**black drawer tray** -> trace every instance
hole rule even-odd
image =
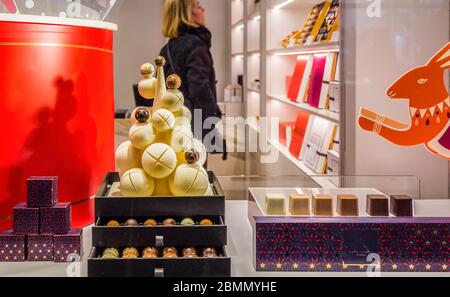
[[[213,221],[215,225],[202,226],[198,225],[192,226],[161,226],[147,227],[143,226],[127,227],[123,226],[119,227],[107,227],[105,226],[110,219],[99,218],[96,225],[92,229],[93,240],[92,245],[100,248],[104,248],[122,246],[153,246],[157,247],[176,246],[201,246],[207,244],[213,246],[223,246],[227,245],[227,228],[224,223],[222,217],[206,217]],[[157,221],[162,221],[162,218]]]
[[[213,258],[184,258],[166,259],[162,258],[154,259],[102,259],[98,258],[97,248],[93,246],[88,261],[88,276],[91,277],[231,277],[231,260],[226,253],[225,248],[220,248],[221,257]]]
[[[107,217],[144,217],[150,214],[154,216],[162,217],[183,216],[187,217],[192,216],[220,216],[225,217],[225,197],[217,178],[212,172],[208,172],[213,191],[216,195],[201,197],[146,197],[142,198],[134,197],[119,198],[113,197],[107,197],[113,183],[121,181],[118,173],[111,173],[107,174],[98,191],[95,198],[95,214],[96,218]]]

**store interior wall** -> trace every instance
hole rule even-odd
[[[391,118],[406,123],[410,123],[408,100],[390,100],[386,95],[387,88],[403,74],[415,67],[426,64],[432,56],[449,41],[449,0],[436,0],[419,2],[414,0],[390,0],[382,2],[380,17],[367,17],[367,2],[363,0],[356,0],[356,33],[355,60],[356,70],[355,95],[356,107],[355,114],[348,114],[347,122],[356,125],[360,107],[365,107]],[[423,145],[412,147],[403,147],[392,144],[378,136],[367,133],[356,127],[355,134],[347,134],[347,141],[355,141],[356,147],[355,154],[345,158],[354,158],[355,164],[355,171],[346,174],[367,175],[413,175],[419,177],[421,184],[421,197],[441,199],[449,197],[448,161],[429,153]]]
[[[134,99],[132,89],[132,84],[138,82],[140,78],[139,71],[140,65],[146,62],[152,62],[154,57],[158,55],[161,48],[165,43],[165,39],[162,35],[162,18],[163,0],[118,0],[114,11],[107,20],[118,24],[119,30],[115,34],[115,55],[114,59],[115,67],[115,97],[116,109],[134,109]],[[228,22],[228,8],[227,1],[209,0],[200,0],[206,11],[206,22],[213,35],[213,43],[212,52],[215,63],[217,79],[218,100],[222,101],[224,88],[229,82],[228,66],[229,62],[229,45],[227,32]]]

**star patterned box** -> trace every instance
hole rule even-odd
[[[71,203],[59,203],[54,206],[42,208],[40,210],[40,234],[64,234],[68,233],[71,228]]]
[[[28,252],[27,257],[28,261],[33,262],[38,262],[53,261],[54,250],[54,246],[53,235],[41,234],[36,235],[28,235],[28,246],[27,250]]]
[[[54,206],[57,202],[57,198],[58,192],[57,188],[58,182],[58,177],[30,177],[27,181],[27,207],[50,207]]]
[[[39,208],[28,208],[26,203],[20,203],[13,208],[13,227],[14,233],[19,234],[39,234]]]
[[[301,189],[304,194],[330,194],[334,199],[333,204],[336,211],[337,194],[350,194],[359,197],[360,217],[341,217],[334,213],[335,217],[267,216],[262,203],[266,194],[279,193],[286,195],[297,194],[299,189],[275,189],[249,188],[249,220],[253,228],[254,264],[257,271],[326,272],[366,272],[370,269],[379,268],[381,272],[448,272],[450,265],[450,201],[416,200],[414,204],[416,217],[369,217],[365,212],[366,194],[381,194],[376,189],[335,189],[331,190]]]
[[[26,253],[25,249],[26,245],[26,235],[14,234],[13,230],[7,230],[0,234],[0,262],[24,262],[26,257]]]
[[[54,261],[58,263],[67,262],[80,262],[82,258],[83,254],[83,229],[73,229],[66,234],[54,235]]]

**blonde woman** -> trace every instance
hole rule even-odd
[[[222,113],[217,104],[216,79],[213,60],[210,50],[211,46],[211,33],[205,26],[205,10],[198,0],[165,0],[163,16],[163,35],[170,40],[162,49],[160,54],[166,58],[165,72],[169,74],[176,73],[182,78],[183,82],[181,89],[185,97],[185,104],[195,116],[194,110],[202,110],[202,120],[214,117],[221,119]],[[206,141],[204,143],[210,152],[220,151],[223,146],[223,140],[212,143],[213,147]],[[197,138],[200,138],[199,132],[201,132],[202,139],[216,129],[199,129],[199,127],[194,127],[194,121],[192,127]]]

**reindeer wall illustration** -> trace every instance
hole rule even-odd
[[[450,42],[445,47],[436,54],[426,65],[412,69],[397,80],[387,91],[387,96],[393,99],[405,99],[409,100],[411,120],[410,124],[401,123],[392,119],[382,116],[363,107],[360,112],[359,124],[362,129],[369,132],[374,133],[397,145],[406,146],[413,146],[423,144],[431,152],[443,158],[450,160],[450,102],[448,90],[445,81],[445,71],[450,69]]]

